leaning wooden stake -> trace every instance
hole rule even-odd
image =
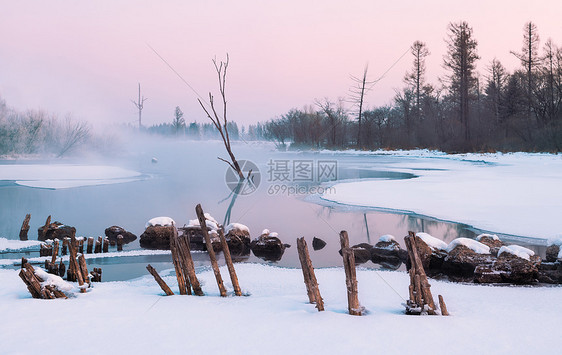
[[[146,267],[149,272],[154,278],[161,288],[168,296],[171,295],[175,295],[169,287],[159,275],[155,269],[149,264]]]
[[[26,214],[26,216],[22,224],[22,226],[20,230],[19,236],[21,241],[28,240],[29,223],[31,216],[30,214]]]
[[[177,246],[177,231],[175,227],[176,226],[172,226],[174,231],[173,234],[170,238],[170,248],[172,255],[172,259],[174,266],[180,294],[181,295],[191,294],[191,289],[187,287],[186,278],[183,271]]]
[[[83,254],[78,257],[78,260],[80,271],[82,275],[82,277],[85,283],[91,284],[87,267],[87,263],[86,263],[84,255]]]
[[[49,215],[48,218],[47,218],[44,226],[40,237],[39,239],[44,240],[46,236],[48,229],[51,223],[51,215]]]
[[[233,285],[234,291],[236,296],[242,296],[241,288],[240,288],[237,276],[232,260],[228,245],[222,229],[221,227],[218,232],[225,260],[229,273],[231,281]]]
[[[213,249],[211,241],[207,230],[206,221],[202,208],[199,203],[196,207],[196,213],[200,224],[201,230],[205,239],[207,249],[211,262],[211,263],[217,283],[221,297],[227,297],[226,289],[223,282],[217,262],[215,253]]]
[[[202,290],[199,282],[197,278],[189,244],[189,241],[187,237],[179,238],[177,238],[178,243],[177,244],[179,252],[182,257],[182,264],[189,279],[191,285],[193,289],[193,293],[198,296],[203,296],[204,294]]]
[[[349,241],[347,231],[340,231],[340,240],[342,252],[344,268],[346,276],[346,283],[348,299],[348,310],[350,315],[362,315],[362,308],[359,303],[358,296],[358,292],[356,276],[355,258],[353,249],[349,248]]]
[[[318,311],[324,311],[324,306],[322,297],[321,297],[317,281],[309,254],[306,241],[303,236],[302,238],[297,238],[297,247],[305,284],[310,303],[315,303]]]

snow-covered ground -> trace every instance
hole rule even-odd
[[[382,154],[408,157],[408,159],[398,160],[386,170],[416,174],[417,178],[402,180],[367,180],[336,183],[331,191],[323,195],[322,199],[350,205],[385,208],[412,212],[445,220],[465,223],[475,227],[496,232],[544,239],[551,238],[561,233],[562,227],[560,216],[562,209],[562,156],[549,154],[528,154],[524,153],[504,154],[476,154],[446,155],[442,153],[426,151],[415,151],[411,152],[376,152]]]
[[[94,165],[47,164],[9,164],[7,165],[0,165],[0,180],[13,181],[18,185],[38,188],[59,189],[76,187],[131,182],[141,179],[141,173],[134,171],[114,166]]]
[[[24,241],[8,239],[0,236],[0,253],[2,252],[19,251],[23,251],[27,249],[39,249],[40,241],[36,241],[30,240]],[[1,264],[1,259],[0,262]]]
[[[405,316],[402,304],[408,293],[408,275],[403,272],[387,272],[359,269],[357,273],[360,303],[369,311],[365,317],[347,316],[345,277],[342,267],[316,270],[326,310],[320,313],[308,302],[301,270],[254,264],[236,264],[241,289],[251,296],[219,298],[212,269],[197,272],[207,296],[165,296],[150,275],[130,281],[97,283],[89,292],[67,300],[36,300],[31,298],[15,270],[0,269],[0,315],[0,343],[3,354],[40,352],[46,354],[60,353],[62,348],[79,353],[124,353],[128,354],[175,353],[211,354],[220,353],[271,354],[402,354],[415,353],[448,354],[507,354],[556,353],[562,338],[562,307],[558,307],[562,294],[562,287],[497,287],[456,284],[431,280],[433,296],[443,295],[452,316]],[[72,330],[72,334],[81,334],[76,342],[67,342],[68,332],[50,332],[45,329]],[[161,272],[167,282],[175,292],[178,284],[168,272]],[[221,271],[228,289],[233,291],[224,266]]]

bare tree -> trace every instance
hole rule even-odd
[[[217,111],[215,104],[214,97],[210,91],[209,94],[209,100],[210,108],[207,108],[205,104],[199,99],[197,100],[206,114],[218,131],[223,141],[225,147],[230,158],[230,163],[228,160],[218,157],[218,159],[227,163],[238,175],[241,181],[245,178],[240,166],[233,153],[231,148],[231,144],[227,124],[228,126],[227,113],[227,103],[225,89],[227,72],[229,61],[229,57],[227,53],[226,61],[218,63],[216,59],[213,59],[213,63],[218,76],[219,90],[222,101],[223,110],[222,113],[222,118]]]
[[[179,106],[176,106],[175,110],[174,119],[172,123],[172,127],[176,136],[181,130],[185,129],[185,120],[182,115],[184,115]]]
[[[141,118],[142,114],[142,111],[144,107],[144,102],[148,99],[143,96],[141,96],[141,86],[139,82],[138,87],[138,101],[131,100],[133,104],[137,107],[138,111],[138,113],[139,119],[138,117],[139,131],[142,126]]]
[[[342,123],[345,122],[345,110],[343,104],[343,100],[339,99],[337,104],[331,101],[327,97],[322,100],[315,99],[315,104],[319,107],[326,117],[328,121],[328,125],[327,129],[323,135],[329,134],[329,146],[334,147],[337,145],[338,132],[341,128]]]
[[[63,128],[64,132],[59,151],[58,157],[61,157],[68,152],[75,148],[80,144],[86,141],[90,136],[90,129],[86,122],[74,121],[68,115],[65,120]]]
[[[377,81],[368,81],[367,79],[368,65],[366,65],[364,69],[363,74],[361,77],[350,76],[355,85],[350,89],[351,95],[350,102],[357,105],[358,111],[358,116],[357,146],[360,150],[363,146],[362,139],[362,119],[363,114],[364,98],[365,94],[369,91],[376,82]]]

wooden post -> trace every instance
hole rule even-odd
[[[84,281],[77,259],[77,243],[76,239],[73,235],[71,240],[68,244],[69,248],[70,256],[69,264],[72,265],[72,268],[79,285],[81,294],[86,292],[86,289],[82,286],[84,285]]]
[[[438,298],[441,311],[441,315],[444,316],[449,316],[449,312],[448,311],[442,295],[438,295]]]
[[[56,264],[56,262],[59,246],[59,240],[57,239],[55,239],[53,244],[52,253],[51,263],[54,265]]]
[[[93,252],[94,238],[92,237],[88,237],[87,243],[87,247],[86,252],[87,254],[91,254]]]
[[[413,279],[411,279],[410,289],[414,289],[410,292],[413,293],[413,300],[411,299],[407,306],[407,312],[412,312],[409,314],[418,314],[418,310],[412,311],[419,308],[419,313],[424,313],[426,309],[425,305],[428,305],[427,314],[434,315],[436,309],[434,301],[430,290],[430,286],[422,263],[418,253],[417,243],[420,239],[411,230],[408,237],[405,237],[405,242],[410,262],[410,273],[414,275]]]
[[[199,282],[196,275],[188,238],[187,237],[181,238],[177,237],[178,242],[177,245],[179,252],[182,257],[182,264],[185,269],[189,279],[191,285],[193,289],[193,293],[198,296],[203,296],[204,294],[202,290]]]
[[[90,284],[90,280],[86,262],[85,258],[83,254],[81,254],[78,258],[78,260],[80,271],[82,275],[84,282]]]
[[[43,239],[44,240],[46,236],[48,229],[51,223],[51,215],[49,215],[48,218],[47,218],[44,226],[40,237],[39,239]]]
[[[28,239],[29,223],[31,216],[30,214],[26,214],[26,215],[22,224],[19,235],[20,240],[24,241]]]
[[[225,260],[229,273],[231,281],[233,285],[234,291],[236,296],[242,296],[241,288],[240,288],[238,280],[232,260],[228,245],[225,238],[222,228],[219,228],[218,232]]]
[[[65,265],[62,260],[62,258],[61,258],[58,270],[58,274],[60,277],[64,277],[64,275],[66,270]]]
[[[149,272],[154,278],[164,292],[165,292],[167,296],[174,295],[172,291],[169,287],[159,275],[155,269],[149,264],[146,267]]]
[[[221,297],[226,297],[227,295],[226,291],[220,272],[216,258],[209,235],[208,234],[204,213],[200,204],[196,205],[196,213],[200,224],[201,230],[205,239],[207,249],[211,262],[213,270],[217,283]]]
[[[95,246],[94,253],[101,253],[102,251],[102,238],[100,235],[96,241]]]
[[[340,231],[340,241],[342,252],[344,268],[346,276],[346,283],[348,299],[348,310],[350,315],[362,315],[362,309],[359,303],[358,296],[358,292],[356,276],[356,271],[354,253],[353,249],[349,248],[349,241],[347,231]]]
[[[69,239],[68,237],[64,237],[63,240],[62,244],[61,255],[63,255],[63,256],[67,255],[67,251],[68,247]]]
[[[107,253],[109,249],[109,240],[107,237],[103,239],[103,253]]]
[[[173,224],[173,234],[170,238],[170,248],[172,255],[172,259],[174,266],[180,294],[181,295],[191,294],[191,289],[187,289],[186,278],[182,268],[182,264],[177,247],[177,230]]]
[[[82,237],[79,238],[81,239],[77,239],[78,243],[78,251],[80,254],[84,254],[84,238]]]
[[[24,268],[24,265],[29,261],[24,257],[22,257],[21,266],[21,268]]]
[[[320,293],[317,281],[309,254],[306,241],[303,236],[302,238],[297,238],[297,247],[305,284],[310,303],[315,303],[318,311],[323,311],[324,307],[323,300]]]
[[[123,249],[123,245],[124,237],[122,235],[118,235],[117,238],[116,245],[117,243],[117,251],[122,251]]]

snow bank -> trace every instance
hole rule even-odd
[[[428,152],[424,156],[416,157],[400,158],[400,154],[391,153],[397,157],[382,168],[385,170],[413,174],[418,177],[412,179],[394,180],[376,179],[335,183],[330,191],[322,195],[322,199],[348,205],[383,208],[411,212],[446,220],[464,223],[479,228],[504,233],[543,239],[560,234],[559,214],[562,209],[562,159],[561,155],[520,153],[510,154],[481,154],[445,155]]]
[[[315,270],[326,311],[318,312],[308,300],[301,270],[254,264],[236,264],[236,271],[243,290],[249,297],[220,297],[211,267],[196,270],[206,296],[162,296],[163,292],[150,275],[126,282],[97,282],[91,291],[66,300],[50,301],[32,299],[16,270],[0,270],[0,309],[4,326],[0,336],[3,354],[30,353],[54,354],[60,351],[60,347],[48,347],[44,336],[28,336],[45,333],[45,314],[57,314],[49,319],[51,329],[67,329],[70,323],[75,334],[93,334],[106,341],[92,341],[78,350],[91,354],[110,353],[125,353],[146,354],[153,353],[157,342],[159,352],[171,354],[180,353],[211,354],[224,352],[250,354],[344,354],[350,352],[350,344],[354,354],[368,354],[380,349],[386,354],[420,353],[419,342],[408,340],[407,334],[414,334],[421,339],[433,339],[439,333],[439,346],[431,351],[437,353],[476,354],[488,354],[492,348],[495,354],[551,353],[560,345],[562,308],[556,306],[562,298],[562,287],[500,287],[460,284],[430,280],[433,295],[443,294],[452,317],[429,316],[417,317],[404,315],[403,299],[408,297],[409,277],[407,273],[357,269],[359,300],[369,313],[361,317],[348,316],[344,268],[320,268]],[[177,281],[173,273],[157,268],[166,283],[176,292]],[[482,337],[482,324],[494,331],[494,337]],[[333,329],[342,329],[344,337],[334,335]],[[232,294],[232,285],[225,279],[227,290]],[[223,266],[220,273],[228,274],[227,268]],[[190,337],[186,344],[186,329]],[[124,332],[127,336],[115,337]]]
[[[495,234],[488,234],[484,233],[479,235],[475,238],[477,241],[480,241],[482,238],[487,237],[493,240],[499,240],[499,237]]]
[[[250,234],[250,230],[249,229],[246,225],[238,223],[230,223],[225,229],[224,233],[227,234],[233,229],[238,229],[249,234]]]
[[[432,249],[435,250],[445,250],[447,247],[447,243],[439,239],[434,237],[427,233],[423,232],[415,233],[417,234],[415,235],[419,237]]]
[[[18,251],[28,249],[34,248],[40,245],[41,243],[40,241],[26,240],[28,241],[13,240],[2,237],[0,237],[0,252]]]
[[[466,238],[457,238],[450,242],[446,249],[447,252],[451,252],[457,245],[462,245],[470,249],[479,254],[490,254],[490,249],[487,245],[483,244],[478,241],[472,239]]]
[[[507,253],[512,254],[523,259],[530,260],[530,257],[534,255],[534,251],[524,247],[516,245],[511,245],[507,246],[503,246],[499,249],[498,254],[499,257],[502,253]]]
[[[60,189],[87,186],[121,183],[136,181],[141,179],[141,173],[135,171],[113,166],[93,165],[42,164],[15,164],[13,165],[1,165],[0,172],[0,180],[15,181],[18,185],[31,187],[53,189]]]
[[[396,241],[395,237],[393,235],[387,234],[385,235],[384,235],[379,238],[379,242],[391,242]]]
[[[146,222],[145,228],[147,228],[151,226],[170,226],[175,225],[175,221],[172,218],[168,217],[158,217],[150,219],[147,223]]]

